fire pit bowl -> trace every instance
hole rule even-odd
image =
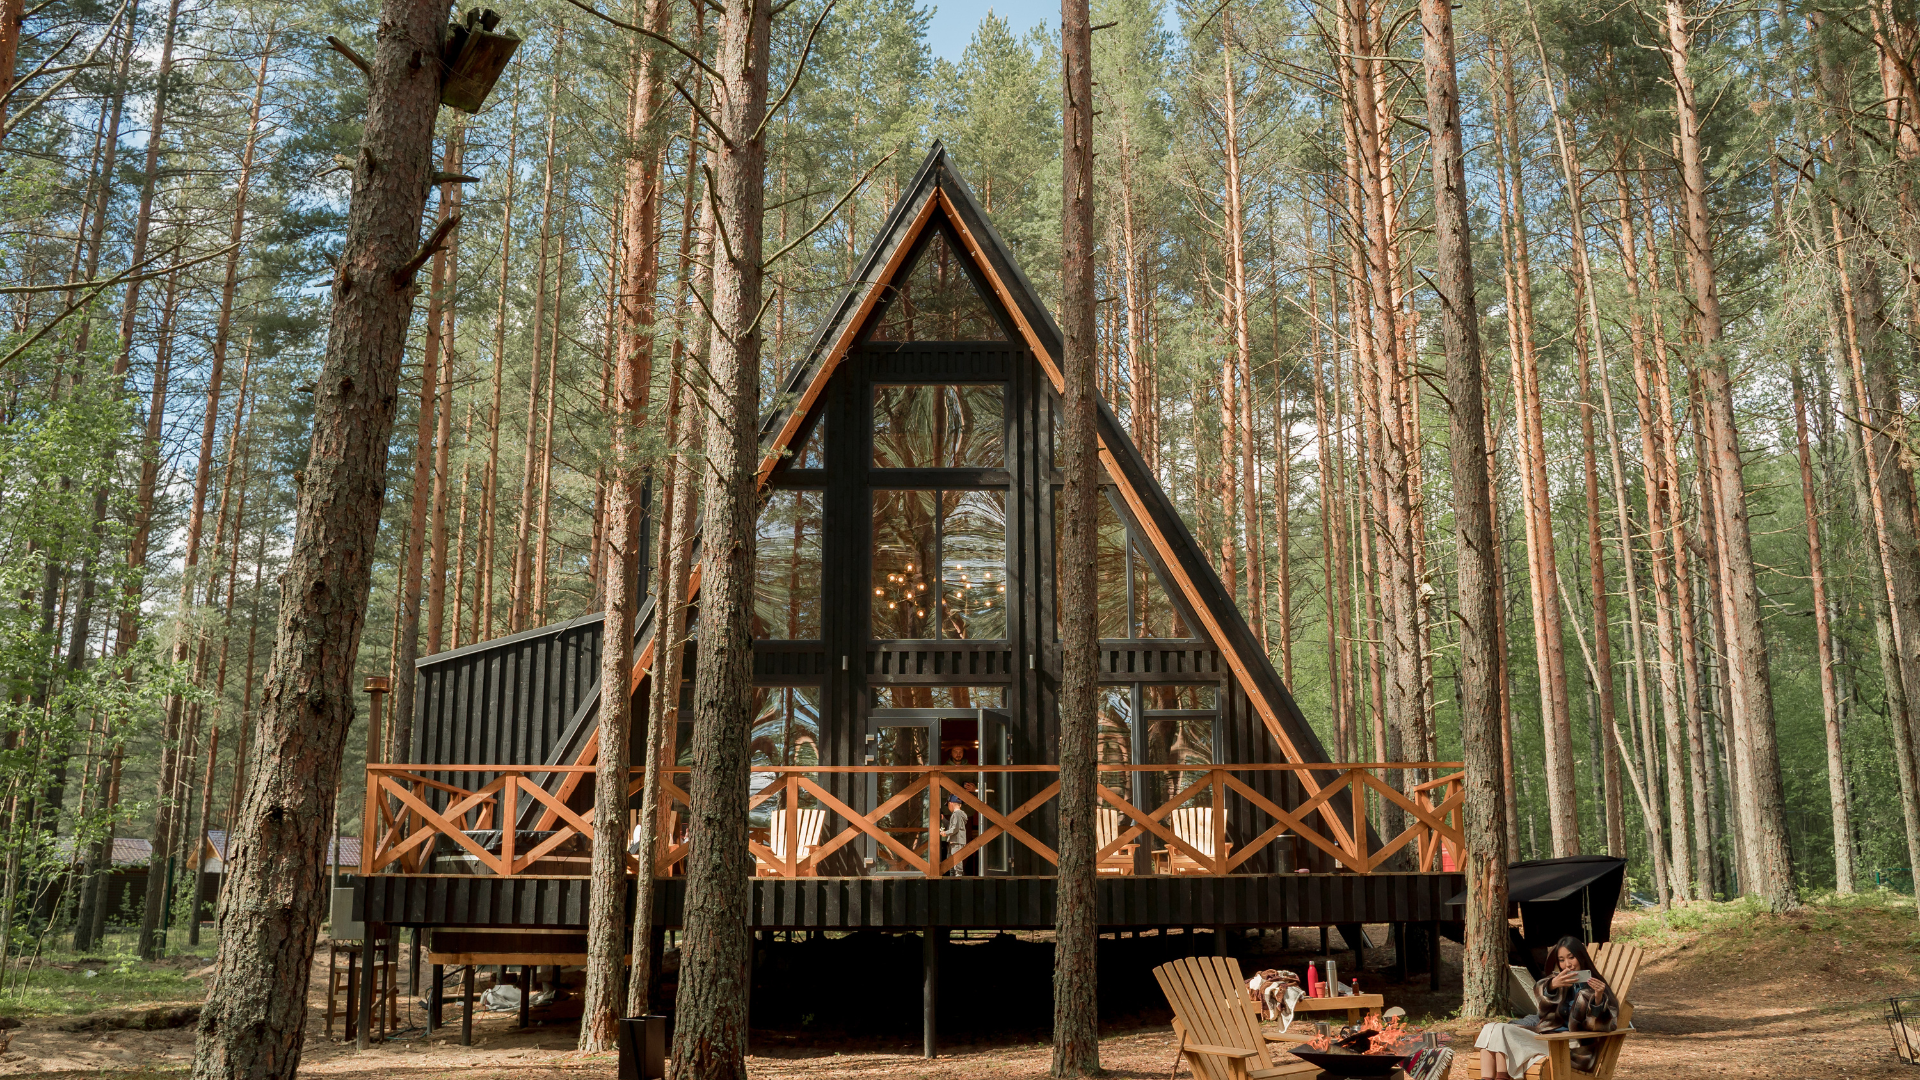
[[[1330,1050],[1314,1051],[1296,1048],[1290,1052],[1295,1056],[1318,1067],[1327,1075],[1339,1077],[1380,1077],[1390,1075],[1394,1069],[1403,1065],[1406,1060],[1404,1056],[1392,1054],[1360,1054]]]

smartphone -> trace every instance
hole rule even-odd
[[[1593,978],[1593,971],[1584,969],[1574,972],[1574,986],[1584,986]]]

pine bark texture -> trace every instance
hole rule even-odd
[[[1451,10],[1448,0],[1421,0],[1427,111],[1433,139],[1431,168],[1435,192],[1436,292],[1440,300],[1449,403],[1449,450],[1458,564],[1459,684],[1465,791],[1465,874],[1467,886],[1462,1012],[1470,1016],[1490,1016],[1505,1012],[1507,975],[1507,864],[1500,702],[1498,691],[1497,575],[1487,453],[1483,366],[1473,272],[1471,236]]]
[[[762,311],[765,142],[771,8],[757,0],[728,0],[721,13],[708,111],[715,119],[711,199],[717,228],[709,311],[713,323],[707,367],[710,377],[703,511],[700,651],[695,684],[687,872],[687,913],[670,1075],[676,1080],[744,1080],[750,964],[749,903],[753,864],[740,823],[746,819],[748,736],[753,714],[751,620],[753,597]]]
[[[1722,592],[1734,732],[1747,750],[1734,749],[1734,764],[1746,770],[1740,789],[1751,794],[1751,813],[1744,813],[1752,879],[1742,884],[1778,912],[1799,906],[1787,831],[1783,786],[1777,749],[1768,647],[1764,636],[1757,571],[1753,553],[1730,376],[1721,344],[1722,320],[1716,288],[1711,223],[1706,201],[1707,181],[1694,88],[1688,68],[1691,32],[1682,0],[1667,0],[1668,58],[1676,94],[1688,262],[1699,335],[1705,354],[1700,359],[1699,374],[1704,394],[1705,433],[1717,478],[1712,491],[1723,575]]]
[[[649,389],[652,377],[654,290],[658,253],[658,152],[653,136],[661,94],[661,64],[650,47],[632,67],[637,78],[630,107],[624,216],[624,254],[618,312],[619,353],[615,368],[615,395],[604,544],[607,549],[604,583],[605,641],[602,660],[599,747],[595,783],[597,822],[592,851],[592,886],[589,893],[587,981],[579,1047],[585,1053],[614,1048],[619,1015],[645,1013],[646,948],[632,947],[635,975],[632,988],[622,965],[629,948],[626,902],[627,797],[633,705],[631,676],[634,623],[640,599],[643,459],[641,444],[649,424]],[[645,25],[656,33],[666,33],[672,10],[667,0],[648,0]],[[638,875],[653,876],[651,830],[642,825]],[[652,818],[654,804],[642,800],[641,818]],[[656,608],[655,653],[659,654],[659,616]],[[641,890],[640,901],[650,901],[650,890]],[[642,991],[632,1002],[630,989]]]
[[[1097,602],[1095,564],[1099,470],[1096,427],[1096,300],[1094,274],[1093,105],[1091,22],[1087,0],[1062,0],[1063,122],[1062,292],[1061,305],[1064,432],[1059,444],[1063,452],[1062,539],[1056,561],[1061,605],[1061,678],[1059,690],[1059,862],[1057,868],[1052,1077],[1090,1076],[1099,1070],[1097,1018],[1095,876],[1097,788]]]
[[[316,382],[312,444],[299,492],[296,527],[284,575],[276,641],[256,730],[258,742],[246,795],[229,844],[225,898],[219,918],[221,953],[198,1027],[192,1074],[196,1080],[291,1078],[298,1068],[306,1023],[306,995],[285,989],[308,985],[317,932],[328,900],[322,873],[336,802],[331,778],[338,774],[354,710],[353,669],[363,626],[406,331],[415,291],[413,281],[395,279],[420,245],[420,219],[430,176],[433,126],[439,106],[439,40],[451,6],[446,0],[384,0],[366,124],[354,162],[354,192],[337,276],[326,353]]]

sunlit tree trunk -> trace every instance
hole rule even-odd
[[[615,1045],[618,1018],[625,1012],[646,1013],[647,942],[634,941],[632,983],[641,990],[633,1001],[622,963],[629,941],[626,907],[627,789],[629,784],[634,622],[641,597],[644,459],[638,442],[648,425],[653,352],[654,282],[657,275],[660,149],[657,145],[662,93],[662,62],[650,43],[630,45],[630,89],[623,208],[623,256],[616,322],[608,331],[618,334],[615,395],[619,411],[609,417],[613,433],[609,469],[603,609],[605,617],[595,794],[597,827],[593,843],[588,921],[588,964],[579,1050],[599,1052]],[[670,30],[672,7],[667,0],[645,0],[644,26],[663,36]],[[637,875],[649,884],[653,874],[651,832],[643,823]],[[659,608],[655,608],[655,657],[662,646]],[[641,818],[651,820],[655,803],[643,802]],[[650,890],[642,890],[642,901],[651,901]]]
[[[1505,115],[1495,126],[1504,128],[1504,138],[1496,134],[1496,146],[1504,149],[1505,162],[1500,187],[1514,282],[1512,329],[1517,332],[1517,347],[1510,347],[1515,394],[1523,518],[1527,543],[1536,655],[1539,663],[1548,811],[1555,857],[1579,854],[1580,841],[1556,555],[1554,550],[1534,317],[1534,302],[1522,164],[1525,150],[1520,140],[1511,56],[1504,54],[1500,73]]]
[[[1734,728],[1750,746],[1743,789],[1751,791],[1757,814],[1744,824],[1755,877],[1741,883],[1778,912],[1799,906],[1799,896],[1793,877],[1775,729],[1768,648],[1765,640],[1730,380],[1721,344],[1722,322],[1717,292],[1705,165],[1689,57],[1693,33],[1682,0],[1666,0],[1668,56],[1676,94],[1689,273],[1703,352],[1700,365],[1709,438],[1718,482],[1713,493],[1723,561],[1722,608],[1726,612]]]
[[[1058,554],[1062,666],[1059,691],[1059,859],[1056,881],[1052,1077],[1088,1076],[1100,1073],[1096,971],[1095,816],[1097,805],[1098,605],[1096,564],[1100,467],[1097,442],[1095,253],[1092,44],[1088,0],[1062,0],[1063,173],[1061,315],[1064,431],[1061,549]],[[1223,549],[1231,551],[1234,520],[1230,504],[1225,517]],[[1225,445],[1221,468],[1230,477],[1234,465]],[[1232,429],[1231,403],[1223,401],[1223,424]]]
[[[520,94],[520,86],[517,78],[513,88],[508,128],[501,230],[500,265],[493,340],[493,365],[488,426],[487,460],[482,479],[479,548],[475,578],[474,640],[488,640],[494,638],[494,577],[497,563],[496,544],[500,435],[511,258]]]
[[[1835,859],[1836,891],[1848,895],[1855,891],[1851,825],[1842,745],[1838,683],[1823,561],[1820,522],[1809,443],[1803,378],[1797,360],[1792,365],[1796,443],[1807,535],[1809,570],[1818,654]]]
[[[432,134],[440,96],[439,68],[418,58],[437,56],[450,9],[445,1],[385,0],[374,54],[368,117],[354,165],[354,191],[332,293],[332,321],[313,399],[313,436],[281,587],[282,602],[246,797],[229,840],[226,893],[219,917],[220,955],[197,1029],[193,1078],[291,1078],[298,1069],[308,1013],[306,997],[287,988],[307,986],[327,894],[321,878],[335,806],[335,787],[313,778],[338,776],[354,709],[353,675],[369,590],[401,364],[416,284],[405,270],[420,245],[420,222],[432,166]]]
[[[1486,449],[1482,367],[1451,8],[1449,0],[1421,0],[1427,113],[1433,140],[1431,167],[1435,193],[1436,279],[1447,365],[1450,475],[1453,487],[1458,581],[1459,688],[1465,781],[1465,875],[1467,887],[1462,1013],[1488,1017],[1505,1011],[1507,980],[1507,878],[1499,696],[1493,520]]]
[[[519,509],[516,524],[509,606],[509,634],[530,628],[532,609],[532,531],[535,515],[534,503],[538,471],[536,461],[542,364],[544,353],[548,270],[551,252],[556,141],[564,35],[556,35],[548,95],[547,129],[544,159],[537,261],[530,337],[532,349],[528,378]]]
[[[695,689],[687,870],[687,912],[670,1075],[676,1080],[744,1080],[750,943],[748,923],[752,862],[740,824],[746,818],[748,734],[752,718],[750,626],[754,565],[765,163],[764,130],[772,8],[755,0],[728,0],[721,12],[709,109],[715,119],[712,190],[716,227],[727,243],[714,245],[712,298],[706,306],[714,321],[707,365],[709,376],[705,488],[702,503],[702,621]]]
[[[446,596],[449,584],[448,549],[448,505],[451,494],[450,455],[453,434],[452,427],[458,280],[458,233],[448,241],[445,251],[435,255],[431,278],[439,311],[429,305],[427,334],[438,337],[442,358],[437,371],[436,433],[433,466],[430,555],[432,569],[427,582],[427,654],[440,653],[445,633]],[[466,123],[456,120],[447,140],[445,171],[456,174],[463,171]],[[451,182],[443,187],[441,199],[448,215],[460,215],[463,185]],[[410,720],[394,727],[397,760],[408,760],[411,732]]]

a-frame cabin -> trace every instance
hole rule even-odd
[[[753,811],[742,824],[756,852],[755,929],[1045,928],[1052,923],[1058,656],[1054,572],[1059,329],[941,146],[935,146],[903,194],[764,425],[756,613]],[[1111,929],[1455,922],[1460,789],[1455,767],[1332,763],[1213,569],[1111,408],[1098,415],[1109,514],[1100,543],[1102,829],[1100,923]],[[591,790],[602,621],[597,614],[421,659],[410,762],[371,765],[358,906],[370,923],[471,930],[564,930],[585,924],[587,834],[600,821]],[[686,731],[672,733],[659,814],[656,926],[681,924]],[[644,702],[657,652],[652,598],[642,608],[631,687]],[[967,821],[966,846],[939,837],[953,798]],[[635,791],[644,732],[635,727]],[[615,826],[628,836],[638,800]]]

